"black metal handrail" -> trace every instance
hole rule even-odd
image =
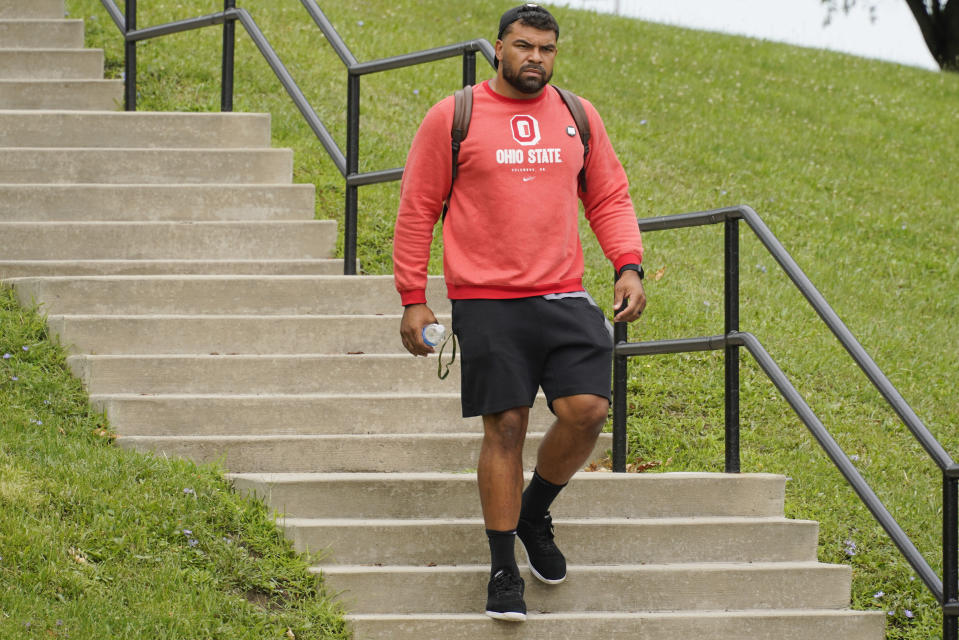
[[[624,472],[626,465],[626,360],[633,356],[715,350],[725,350],[725,390],[726,472],[740,472],[739,433],[739,347],[745,347],[783,396],[943,608],[943,640],[957,640],[959,636],[959,467],[923,423],[754,210],[745,206],[638,220],[643,232],[723,223],[725,230],[725,334],[704,337],[629,343],[626,323],[617,323],[615,329],[613,427],[613,471]],[[943,485],[943,575],[940,579],[819,419],[756,337],[739,329],[739,220],[744,220],[872,383],[941,470]]]
[[[300,1],[346,67],[348,73],[346,154],[341,150],[277,54],[248,11],[236,7],[236,0],[224,0],[224,11],[140,29],[137,28],[137,0],[125,0],[125,13],[121,12],[113,0],[100,0],[125,39],[125,110],[136,110],[137,43],[144,40],[220,24],[224,26],[221,91],[221,111],[232,111],[236,20],[241,23],[345,180],[344,243],[344,275],[356,275],[358,214],[358,187],[397,180],[402,177],[404,167],[366,172],[359,172],[360,78],[364,75],[426,63],[463,55],[463,85],[474,84],[476,76],[476,53],[481,53],[492,67],[495,54],[492,46],[486,39],[478,39],[362,63],[358,61],[314,0]]]

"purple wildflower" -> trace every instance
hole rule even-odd
[[[855,541],[850,539],[845,540],[845,551],[846,555],[850,557],[855,556],[857,551],[857,547]]]

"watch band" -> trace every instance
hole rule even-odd
[[[635,271],[638,275],[641,280],[644,279],[645,274],[642,265],[633,263],[629,263],[624,265],[620,268],[618,272],[617,277],[621,277],[624,271]]]

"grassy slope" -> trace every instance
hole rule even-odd
[[[247,639],[284,638],[289,629],[297,638],[346,638],[340,615],[324,596],[321,581],[307,572],[307,559],[296,554],[275,525],[266,506],[243,499],[232,493],[217,467],[142,455],[115,447],[103,416],[91,409],[79,382],[67,372],[62,350],[48,340],[42,318],[18,307],[9,288],[0,292],[0,494],[0,638],[56,638]]]
[[[949,451],[957,451],[954,354],[959,350],[956,330],[959,224],[949,209],[958,189],[947,172],[956,162],[958,77],[742,38],[694,32],[583,12],[556,10],[563,32],[556,81],[590,98],[598,106],[632,181],[632,194],[640,217],[747,203],[757,210]],[[938,474],[767,255],[743,232],[743,329],[758,334],[932,563],[938,568]],[[928,638],[939,625],[937,608],[796,419],[746,357],[743,367],[743,469],[788,474],[788,515],[821,521],[821,559],[853,564],[855,605],[892,611],[889,638]],[[721,470],[722,422],[721,359],[709,354],[652,358],[631,364],[633,453],[671,469]],[[646,234],[650,303],[633,337],[654,338],[699,335],[721,331],[721,234],[716,228]],[[364,0],[324,8],[360,61],[492,34],[490,27],[510,3],[453,5],[441,2]],[[416,69],[363,78],[362,170],[402,165],[409,139],[426,108],[457,86],[460,62],[451,59]],[[273,112],[275,144],[296,148],[296,179],[318,185],[317,216],[341,218],[343,182],[246,37],[240,36],[236,109]],[[344,143],[345,70],[295,0],[281,0],[250,9],[342,147]],[[218,106],[217,29],[144,44],[140,53],[141,108],[212,110]],[[369,273],[389,272],[389,247],[397,185],[361,188],[361,260]],[[97,0],[67,0],[74,16],[88,17],[88,42],[107,48],[112,72],[119,71],[120,41]],[[140,25],[217,10],[217,2],[158,0],[141,9]],[[609,270],[596,246],[587,242],[590,287],[607,306]]]

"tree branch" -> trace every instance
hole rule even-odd
[[[945,63],[942,68],[954,71],[959,71],[959,55],[957,55],[957,45],[956,40],[959,39],[959,2],[953,0],[944,3],[939,21],[940,27],[945,34],[945,41],[949,43],[944,52]]]
[[[955,0],[946,3],[941,9],[942,22],[946,27],[954,33],[959,33],[954,28],[959,22],[959,2]]]
[[[924,0],[905,0],[915,18],[928,49],[938,63],[942,66],[943,60],[942,42],[937,31],[937,26],[928,12]],[[938,0],[933,0],[933,10],[938,12]],[[955,4],[957,0],[953,0],[951,4]]]

